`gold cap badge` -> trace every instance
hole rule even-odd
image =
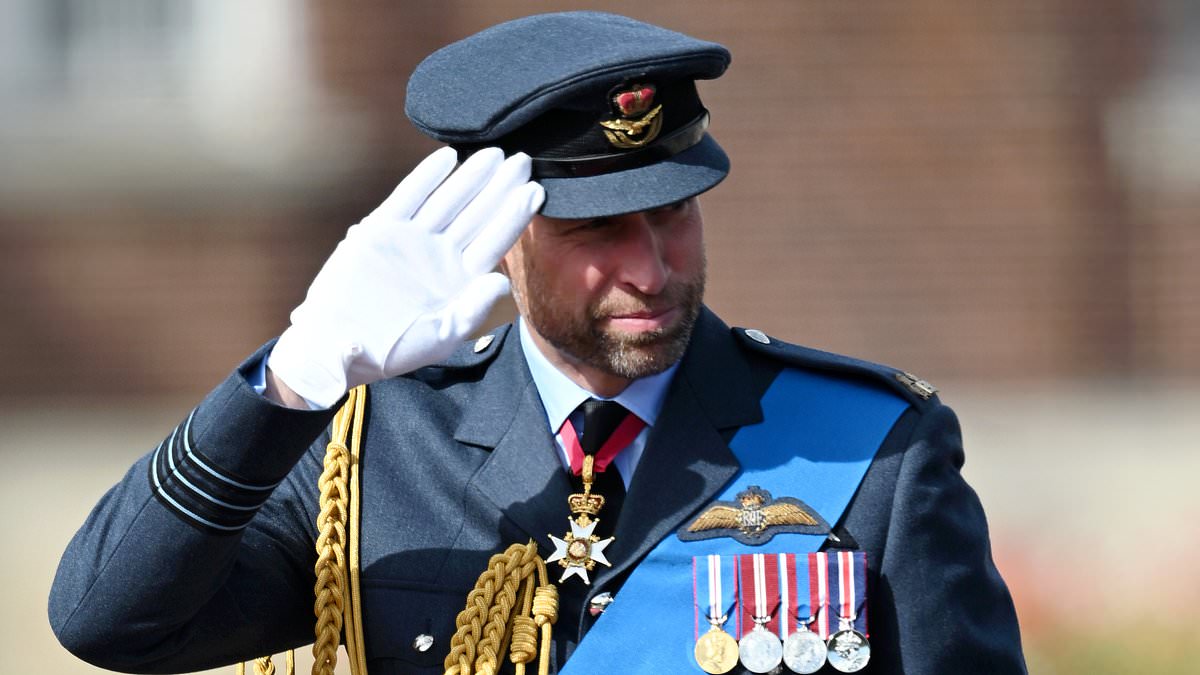
[[[617,148],[628,149],[641,147],[653,141],[658,136],[662,126],[661,105],[654,105],[656,90],[655,85],[645,84],[635,84],[626,89],[618,90],[612,97],[611,102],[619,117],[599,122],[608,141]]]

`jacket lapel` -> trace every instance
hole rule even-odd
[[[758,400],[761,390],[741,349],[735,344],[729,328],[705,308],[699,317],[693,338],[641,457],[617,524],[616,539],[606,552],[614,567],[601,571],[596,587],[621,574],[704,505],[709,504],[740,468],[723,435],[726,431],[763,420]]]
[[[472,481],[473,487],[487,497],[502,513],[543,547],[547,546],[547,533],[564,530],[566,526],[567,502],[571,487],[546,421],[546,414],[524,358],[515,329],[510,329],[493,364],[489,368],[465,408],[454,438],[460,442],[493,449]]]
[[[741,349],[735,343],[729,328],[706,308],[699,317],[691,343],[649,437],[617,522],[616,539],[606,552],[614,567],[595,569],[593,588],[597,589],[626,570],[700,508],[710,502],[741,468],[725,441],[730,430],[763,420],[758,400],[763,388]],[[493,449],[471,484],[545,550],[548,534],[566,530],[566,501],[573,489],[546,421],[546,415],[516,336],[511,330],[467,405],[454,437],[460,442]]]

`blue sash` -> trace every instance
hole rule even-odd
[[[896,395],[880,389],[819,374],[788,369],[780,373],[761,400],[764,422],[740,429],[729,446],[742,469],[715,499],[728,500],[751,485],[759,485],[777,497],[789,496],[801,499],[833,525],[840,519],[879,447],[908,403]],[[672,535],[662,540],[632,572],[617,598],[582,640],[560,673],[567,675],[626,673],[702,673],[693,656],[697,629],[703,633],[707,626],[697,627],[694,600],[693,557],[712,554],[765,553],[806,553],[818,550],[826,538],[822,535],[781,533],[762,546],[747,546],[727,537],[685,542]]]

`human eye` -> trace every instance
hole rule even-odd
[[[589,219],[581,221],[572,229],[573,232],[581,234],[592,232],[603,231],[612,225],[614,219],[607,217],[601,217],[599,218]]]

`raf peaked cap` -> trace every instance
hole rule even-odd
[[[568,12],[532,16],[494,26],[434,52],[416,68],[407,87],[406,114],[422,132],[459,150],[461,157],[486,146],[498,146],[507,153],[524,152],[533,158],[533,176],[547,191],[542,214],[560,218],[591,218],[650,209],[677,202],[712,188],[728,174],[730,160],[706,130],[709,117],[698,96],[694,80],[719,78],[730,62],[730,53],[722,46],[621,16],[594,12]]]

